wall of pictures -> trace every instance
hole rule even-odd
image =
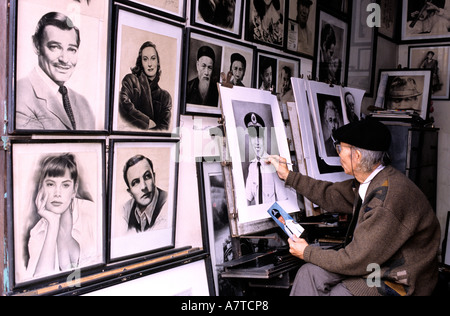
[[[209,1],[107,0],[10,0],[10,5],[1,7],[0,41],[9,45],[1,45],[0,75],[8,80],[0,84],[0,95],[6,102],[0,108],[3,146],[0,162],[6,176],[0,186],[0,195],[5,196],[4,216],[0,216],[0,227],[5,233],[4,243],[0,243],[2,280],[0,294],[83,294],[146,277],[192,264],[193,270],[206,276],[203,288],[195,290],[215,294],[208,229],[209,218],[199,198],[202,194],[197,186],[196,158],[219,155],[217,140],[209,131],[218,126],[221,115],[217,86],[221,74],[230,72],[232,85],[268,90],[277,95],[281,105],[295,101],[290,77],[302,77],[366,90],[366,108],[376,94],[378,69],[395,68],[397,61],[404,64],[402,51],[408,50],[410,68],[422,60],[432,42],[432,50],[442,66],[449,62],[446,29],[430,31],[428,36],[402,28],[395,18],[402,9],[404,24],[417,22],[413,0],[377,1],[385,14],[380,28],[367,27],[367,6],[374,1],[274,0],[267,7],[264,0]],[[443,103],[450,98],[450,74],[443,71],[435,94],[437,121],[442,128],[450,114]],[[399,58],[389,58],[373,53],[390,46]],[[73,233],[65,236],[56,232],[62,228]],[[67,251],[58,250],[57,244],[64,244]],[[441,206],[450,203],[441,195]],[[441,153],[440,162],[450,158]],[[450,132],[444,128],[444,140]]]

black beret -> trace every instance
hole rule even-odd
[[[388,128],[380,122],[373,119],[364,119],[366,120],[357,121],[346,125],[338,129],[333,132],[333,137],[336,142],[343,142],[359,148],[374,151],[381,151],[386,152],[389,150],[391,143],[391,134]]]

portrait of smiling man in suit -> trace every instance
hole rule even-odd
[[[18,81],[17,86],[16,119],[16,128],[28,130],[95,130],[95,117],[90,105],[85,97],[64,85],[71,78],[76,69],[81,40],[80,31],[66,15],[58,12],[51,12],[44,15],[37,24],[36,31],[32,38],[34,50],[38,58],[38,64],[28,76]]]

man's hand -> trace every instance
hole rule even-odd
[[[281,180],[286,181],[289,175],[289,170],[287,165],[287,161],[286,159],[279,156],[269,156],[267,163],[272,164],[276,170],[278,175]]]
[[[304,258],[304,251],[308,244],[306,241],[306,240],[299,238],[294,235],[293,237],[288,240],[290,247],[290,253],[294,256],[299,258],[303,260]]]

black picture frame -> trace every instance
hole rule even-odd
[[[271,2],[269,9],[267,9],[264,0],[247,0],[246,10],[245,39],[251,42],[268,46],[279,49],[283,49],[286,45],[286,32],[287,22],[286,15],[289,5],[289,0],[276,0]],[[264,14],[263,18],[260,17]]]
[[[242,36],[243,20],[244,4],[245,0],[215,2],[217,6],[213,6],[209,0],[193,0],[191,6],[191,25],[199,27],[209,31],[225,35],[228,35],[240,39]]]
[[[168,251],[175,252],[177,203],[178,191],[179,143],[178,139],[111,139],[109,144],[110,148],[109,161],[109,210],[108,214],[109,238],[109,243],[107,256],[108,262],[114,263],[151,256],[156,257],[160,256]],[[139,200],[149,199],[150,194],[152,199],[157,197],[156,204],[148,203],[148,207],[154,207],[151,217],[147,217],[147,225],[143,226],[139,224],[133,216]],[[132,183],[125,183],[125,170],[133,172],[133,166],[136,171],[136,190],[138,190],[140,185],[146,185],[144,195],[136,197],[138,191],[134,191]],[[143,180],[149,169],[153,170],[153,175],[144,182]],[[154,187],[150,190],[147,180],[151,182]],[[155,244],[149,245],[147,240],[152,240]],[[147,172],[144,174],[139,172],[143,170]],[[147,158],[152,162],[147,164]]]
[[[287,29],[286,52],[293,53],[311,59],[314,55],[314,50],[316,43],[316,22],[318,14],[318,8],[317,1],[294,0],[290,0],[289,9],[287,17]],[[302,1],[302,5],[298,3]],[[306,18],[306,21],[302,20]]]
[[[11,290],[17,292],[24,290],[30,291],[45,287],[50,287],[54,283],[63,282],[69,289],[77,288],[81,277],[98,272],[106,262],[106,160],[106,146],[104,140],[25,140],[12,140],[8,158],[8,186],[9,190],[8,227],[8,242],[11,246],[8,257],[10,268]],[[53,195],[48,190],[65,187],[69,191],[68,179],[53,182],[53,179],[64,179],[69,177],[73,180],[72,187],[76,192],[69,205],[72,218],[72,236],[80,246],[79,266],[67,268],[55,267],[55,271],[41,270],[45,273],[38,272],[40,245],[49,241],[43,241],[39,232],[48,230],[48,219],[39,213],[37,204],[41,195],[41,202],[51,203],[53,207],[45,206],[52,214],[66,205],[63,201],[68,195],[59,191]],[[70,175],[68,171],[62,177],[58,168],[65,165],[66,170],[72,170]],[[38,170],[39,166],[45,169],[45,174]],[[61,216],[69,214],[67,209]],[[44,190],[43,182],[47,188]]]
[[[279,101],[283,104],[287,104],[287,102],[295,102],[295,100],[291,82],[291,78],[299,78],[301,71],[301,59],[295,57],[286,55],[276,54],[272,52],[261,50],[257,50],[257,58],[258,70],[255,76],[255,81],[259,90],[268,90],[277,95]],[[264,74],[268,67],[272,68],[271,84],[262,78],[264,78]]]
[[[347,79],[346,71],[348,59],[348,42],[349,26],[348,22],[322,10],[320,10],[316,28],[316,35],[318,38],[315,51],[316,53],[313,68],[313,77],[322,82],[337,84],[345,84]],[[328,60],[322,57],[323,51],[328,51],[331,47],[333,50],[333,55]],[[323,50],[322,48],[323,45],[326,45]]]
[[[426,2],[410,0],[402,0],[401,39],[403,43],[432,42],[445,41],[450,35],[447,25],[450,17],[445,7],[447,1],[443,0],[437,0],[430,2]],[[423,18],[419,19],[419,13],[423,13]]]
[[[115,70],[112,77],[111,92],[112,99],[111,106],[111,134],[118,134],[156,136],[164,136],[169,137],[177,134],[176,129],[180,121],[180,106],[183,62],[184,37],[184,30],[180,24],[162,19],[154,15],[144,13],[140,11],[116,4],[115,9],[116,24],[114,40],[114,56],[111,67]],[[142,51],[153,53],[157,58],[159,72],[155,69],[155,79],[148,82],[148,76],[144,70],[137,70],[137,59]]]
[[[431,69],[432,75],[431,91],[432,91],[431,100],[450,100],[450,72],[449,68],[450,64],[450,45],[438,45],[432,45],[410,46],[408,48],[408,62],[409,68],[414,69],[420,68],[425,69]],[[431,60],[426,61],[428,56],[432,53]]]
[[[403,86],[403,88],[410,86],[408,90],[412,91],[417,90],[416,95],[412,96],[416,99],[408,98],[412,102],[417,101],[418,103],[414,105],[417,108],[413,110],[424,120],[428,119],[431,97],[431,87],[432,77],[430,69],[380,69],[379,74],[379,82],[375,104],[375,108],[386,110],[400,110],[399,115],[404,108],[397,108],[397,106],[393,107],[387,104],[387,102],[389,91],[387,91],[392,85],[394,78],[406,79],[405,78],[414,80],[410,82],[407,80],[398,84],[396,89],[397,94]],[[407,97],[403,95],[400,99],[404,99]]]
[[[142,11],[147,12],[155,13],[162,16],[182,22],[186,22],[186,0],[163,1],[153,0],[115,0],[115,2],[122,3],[127,5],[132,6]]]
[[[105,134],[109,128],[109,114],[110,40],[109,32],[112,26],[112,0],[105,0],[92,2],[64,0],[56,2],[48,0],[27,1],[23,0],[11,1],[11,11],[10,28],[13,32],[9,43],[11,60],[9,72],[11,80],[8,87],[10,99],[8,131],[12,134],[49,134],[54,133],[77,134]],[[42,67],[51,60],[63,56],[59,53],[41,55],[43,66],[38,66],[38,57],[30,59],[30,52],[36,51],[32,38],[39,21],[44,17],[62,20],[69,18],[83,38],[81,45],[77,40],[76,32],[69,34],[56,33],[55,36],[64,40],[63,51],[65,57],[58,62],[60,71],[57,67],[42,72]],[[75,123],[71,121],[63,106],[62,96],[58,89],[63,83],[67,89]],[[90,67],[87,61],[92,59],[93,51],[96,57],[95,67]],[[92,28],[101,30],[101,32],[90,32]]]
[[[185,50],[185,62],[182,105],[182,114],[189,115],[197,115],[219,117],[221,116],[221,110],[219,104],[219,97],[217,85],[220,81],[221,72],[226,74],[230,72],[232,64],[237,61],[243,65],[242,58],[246,61],[243,73],[243,78],[240,83],[247,87],[255,87],[254,79],[256,51],[255,47],[241,42],[218,36],[213,35],[196,29],[188,28],[186,33]],[[211,51],[215,60],[210,72],[210,86],[204,102],[200,103],[200,93],[198,88],[199,82],[198,77],[202,73],[198,71],[197,64],[198,56],[207,54],[211,56]],[[236,53],[241,56],[234,55]]]

